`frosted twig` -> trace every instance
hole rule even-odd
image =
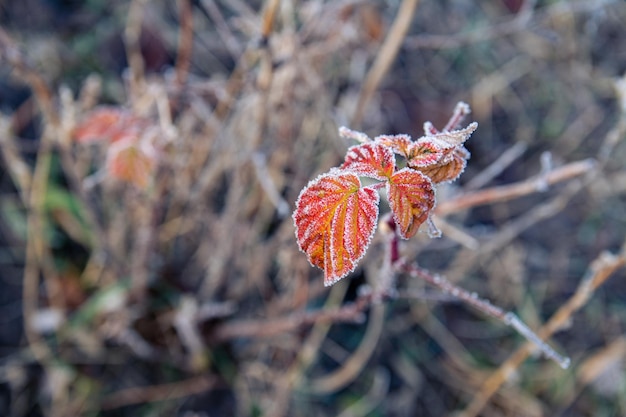
[[[516,331],[538,347],[544,355],[558,363],[561,368],[566,369],[568,368],[571,362],[570,358],[562,356],[558,353],[550,346],[541,339],[516,315],[510,312],[504,316],[504,322],[514,328]]]
[[[552,170],[552,154],[549,152],[543,152],[540,157],[541,169],[539,176],[536,183],[536,189],[540,192],[544,192],[548,190],[549,186],[547,179],[548,175]]]
[[[372,140],[364,133],[357,131],[355,131],[343,126],[339,127],[339,134],[342,138],[351,139],[356,141],[360,143],[366,143]]]
[[[281,195],[273,181],[267,168],[266,157],[261,152],[257,152],[252,155],[252,159],[255,169],[256,176],[259,183],[272,203],[276,208],[279,216],[284,217],[289,213],[289,205]]]
[[[546,338],[565,326],[571,319],[574,313],[584,306],[594,293],[596,289],[600,286],[619,269],[626,265],[626,243],[617,256],[609,253],[602,253],[591,265],[586,275],[581,281],[576,291],[565,304],[560,307],[542,328],[538,331],[540,338]],[[502,365],[485,380],[479,392],[463,412],[458,416],[467,417],[473,417],[478,415],[488,401],[507,380],[512,369],[517,369],[522,362],[527,358],[531,351],[531,345],[527,343],[514,352]]]
[[[480,298],[476,293],[470,292],[453,284],[443,276],[437,274],[433,274],[426,270],[400,260],[396,263],[396,267],[399,271],[404,272],[415,278],[419,278],[429,283],[455,298],[463,301],[480,311],[499,320],[515,329],[518,333],[532,343],[548,358],[553,360],[564,369],[568,368],[570,364],[570,359],[561,355],[545,342],[512,312],[506,312],[499,307],[492,304],[487,300]]]
[[[470,107],[467,103],[463,102],[458,102],[455,108],[452,116],[449,120],[445,127],[443,128],[443,132],[448,132],[456,129],[462,122],[467,115],[471,113]]]

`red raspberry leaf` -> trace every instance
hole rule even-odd
[[[296,202],[296,208],[293,214],[293,218],[296,229],[296,237],[301,250],[306,253],[310,263],[324,270],[324,285],[330,286],[354,270],[358,262],[365,252],[374,233],[378,217],[379,194],[375,188],[369,187],[362,188],[358,176],[354,173],[335,170],[323,175],[312,181],[302,191]]]
[[[369,142],[364,144],[349,147],[344,163],[339,167],[343,170],[348,170],[358,175],[371,177],[382,181],[390,178],[394,171],[395,163],[395,158],[392,151],[388,148],[379,144]]]
[[[378,136],[374,139],[376,143],[378,143],[389,148],[394,152],[408,159],[409,149],[413,143],[410,136],[405,134],[401,134],[399,135],[382,135]]]
[[[426,175],[436,184],[453,181],[457,179],[463,172],[466,166],[466,160],[469,156],[469,152],[461,146],[461,147],[454,148],[449,152],[436,164],[424,167],[416,168]]]
[[[407,163],[408,167],[419,169],[417,168],[425,167],[439,163],[440,161],[445,155],[446,149],[450,147],[442,142],[435,139],[431,139],[424,137],[415,142],[408,148]]]
[[[399,235],[403,238],[408,239],[416,234],[421,224],[427,220],[430,212],[433,208],[435,204],[435,194],[432,182],[427,176],[419,172],[409,168],[404,168],[393,175],[387,185],[387,194]]]

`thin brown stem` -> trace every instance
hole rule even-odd
[[[142,30],[142,22],[143,10],[148,0],[132,0],[128,13],[128,18],[124,34],[124,38],[127,57],[130,70],[130,89],[133,97],[137,97],[138,92],[143,90],[145,83],[144,75],[145,69],[145,65],[141,51],[140,39]]]
[[[468,104],[463,102],[459,102],[455,107],[453,114],[446,125],[442,131],[446,132],[454,130],[458,128],[465,118],[471,112]]]
[[[262,20],[262,25],[261,32],[262,42],[267,42],[272,31],[274,26],[275,17],[281,0],[268,0],[267,5],[264,12]]]
[[[419,0],[404,0],[399,9],[393,24],[372,66],[367,75],[358,100],[356,110],[352,119],[351,125],[356,128],[360,125],[364,115],[366,107],[383,78],[391,66],[398,52],[407,33]]]
[[[363,311],[368,307],[371,300],[371,295],[367,295],[358,299],[355,303],[347,304],[339,308],[333,309],[324,309],[298,314],[293,314],[283,317],[275,319],[255,320],[243,320],[226,323],[216,329],[211,335],[211,339],[219,342],[236,338],[263,338],[270,337],[297,329],[315,323],[346,322],[356,322],[363,321]]]
[[[182,85],[186,83],[189,71],[193,46],[193,23],[192,6],[190,0],[179,0],[180,26],[178,48],[178,53],[175,70],[176,72],[176,81],[178,85]]]
[[[485,189],[481,191],[472,192],[438,204],[435,210],[435,214],[443,216],[477,206],[496,203],[510,200],[541,191],[543,185],[552,185],[561,182],[589,173],[596,165],[595,160],[591,159],[587,159],[581,161],[570,163],[547,173],[539,178],[533,178],[513,184]]]
[[[215,377],[202,375],[182,381],[172,383],[143,387],[134,387],[115,392],[102,399],[101,406],[101,410],[108,410],[120,408],[126,406],[142,403],[156,402],[185,397],[207,391],[217,385],[217,380]]]

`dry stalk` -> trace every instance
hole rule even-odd
[[[135,98],[140,97],[141,92],[143,92],[145,87],[145,64],[142,56],[140,40],[142,28],[144,9],[148,0],[132,0],[128,13],[128,17],[124,34],[124,38],[127,58],[130,70],[130,97]]]
[[[378,53],[374,62],[365,79],[360,93],[355,112],[352,118],[351,124],[353,128],[360,126],[362,120],[367,106],[377,88],[394,61],[397,54],[407,33],[419,0],[403,0],[398,11],[393,24]]]
[[[202,375],[182,381],[145,387],[137,387],[129,388],[110,394],[101,400],[100,409],[105,410],[110,410],[136,404],[155,402],[174,399],[181,398],[207,391],[217,386],[218,382],[215,377]]]
[[[45,218],[44,213],[44,205],[48,182],[54,138],[59,124],[59,118],[54,106],[50,89],[43,78],[29,66],[22,54],[9,36],[0,28],[0,58],[8,63],[32,90],[36,98],[44,118],[44,128],[39,145],[36,162],[29,188],[23,191],[28,194],[26,198],[27,214],[27,239],[23,283],[23,310],[25,325],[25,332],[34,356],[44,366],[53,357],[47,345],[43,343],[38,333],[32,327],[32,321],[38,308],[40,272],[43,273],[49,299],[52,306],[64,312],[64,301],[50,251],[44,239]],[[12,157],[17,157],[21,166],[28,166],[16,152]]]
[[[180,87],[186,83],[188,76],[193,46],[193,22],[192,5],[190,0],[179,0],[180,27],[178,49],[178,53],[175,70],[176,74],[176,82]]]
[[[441,203],[436,207],[435,211],[437,215],[443,216],[477,206],[507,201],[545,190],[543,186],[548,185],[548,186],[587,174],[593,170],[597,163],[592,159],[587,159],[581,161],[570,163],[562,167],[558,168],[538,177],[515,183],[504,186],[490,188],[465,194]]]
[[[327,394],[335,392],[353,381],[365,368],[378,343],[383,328],[386,309],[384,303],[374,303],[371,307],[368,323],[365,334],[358,347],[342,365],[339,369],[327,375],[310,380],[309,391],[316,394]]]
[[[363,312],[368,306],[371,300],[371,296],[365,296],[360,298],[354,303],[345,305],[335,309],[324,308],[322,309],[304,313],[293,313],[285,317],[274,319],[252,320],[243,320],[228,322],[216,328],[211,335],[211,340],[218,342],[239,338],[266,338],[289,332],[314,323],[355,322],[363,322]]]
[[[13,181],[15,183],[23,203],[27,205],[29,195],[32,181],[32,174],[27,164],[19,153],[11,127],[11,122],[3,116],[0,120],[0,147],[6,166]]]

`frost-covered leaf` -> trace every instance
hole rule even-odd
[[[461,145],[468,140],[471,135],[478,127],[478,123],[474,122],[463,129],[448,131],[439,132],[433,135],[427,135],[427,137],[433,137],[437,139],[441,140],[453,146],[457,146]]]
[[[129,136],[112,143],[107,152],[107,163],[106,161],[107,172],[114,178],[132,183],[139,188],[145,188],[149,183],[151,177],[156,166],[156,152],[152,146],[147,141],[143,141],[134,136]]]
[[[427,176],[418,171],[408,168],[404,168],[393,175],[387,185],[387,195],[400,236],[407,239],[415,235],[421,224],[427,220],[430,212],[433,208],[435,204],[435,194],[432,182]]]
[[[392,151],[388,148],[379,144],[369,142],[364,144],[353,146],[348,149],[345,160],[340,168],[344,170],[348,170],[358,175],[371,177],[380,180],[386,180],[393,174],[395,165],[395,159]]]
[[[333,284],[356,268],[357,263],[364,254],[377,225],[379,196],[376,189],[369,187],[362,187],[357,175],[350,172],[335,171],[323,175],[312,181],[302,191],[296,202],[296,208],[293,214],[293,218],[296,229],[296,237],[301,250],[306,253],[310,263],[324,270],[324,284],[328,286]]]
[[[405,157],[406,158],[409,152],[408,150],[413,143],[410,136],[405,134],[398,135],[382,135],[378,136],[373,140],[377,143],[390,148],[394,152]]]
[[[458,178],[465,168],[466,162],[470,155],[468,151],[463,147],[463,143],[467,140],[476,129],[478,125],[474,122],[467,127],[463,129],[452,131],[436,132],[423,137],[417,140],[412,146],[417,148],[422,147],[429,149],[429,151],[412,152],[416,155],[407,159],[407,165],[412,168],[416,169],[428,176],[435,184],[452,181]],[[429,158],[419,157],[420,154],[429,156]],[[438,156],[437,160],[434,159],[434,155]],[[428,131],[428,125],[424,128]]]
[[[426,136],[421,138],[416,141],[412,141],[409,135],[397,135],[393,136],[387,135],[382,135],[375,138],[376,142],[391,149],[396,153],[402,156],[406,159],[408,167],[417,168],[424,167],[438,163],[443,158],[445,150],[454,146],[433,137]]]
[[[446,182],[454,181],[461,175],[465,168],[467,159],[469,157],[469,153],[464,147],[455,147],[449,152],[436,164],[418,168],[423,173],[429,177],[435,184]]]
[[[423,138],[413,143],[412,143],[408,150],[408,154],[406,157],[408,166],[412,168],[420,168],[430,166],[439,163],[444,156],[449,146],[435,139]]]

